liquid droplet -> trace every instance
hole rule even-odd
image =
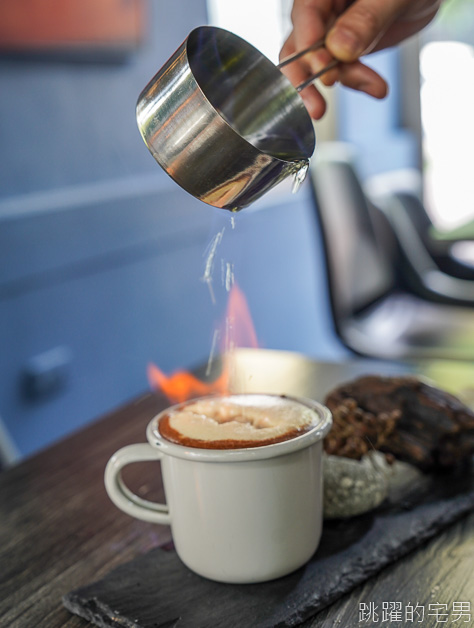
[[[209,289],[212,303],[215,304],[216,301],[212,284],[212,277],[216,252],[217,248],[221,241],[224,235],[225,227],[221,231],[216,234],[209,244],[206,252],[207,254],[204,272],[201,280],[207,284]]]
[[[302,164],[297,170],[294,174],[294,179],[292,189],[292,193],[296,193],[299,189],[301,185],[304,181],[307,175],[309,168],[309,163],[306,161],[300,163]]]
[[[234,336],[234,318],[230,316],[226,316],[225,323],[225,341],[224,345],[225,353],[232,353],[235,347]]]
[[[235,280],[234,275],[234,263],[228,262],[226,263],[225,284],[225,288],[227,292],[230,292]]]
[[[213,363],[215,359],[216,350],[220,333],[219,329],[215,329],[214,331],[211,348],[208,360],[206,371],[206,377],[210,376],[212,369]]]

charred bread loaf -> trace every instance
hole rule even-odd
[[[395,458],[409,463],[424,471],[442,470],[455,467],[470,459],[474,451],[474,413],[456,397],[415,377],[403,376],[391,377],[365,376],[336,387],[326,396],[325,403],[333,415],[333,427],[323,443],[327,454],[351,458],[359,460],[371,450],[377,450],[385,453],[389,460]]]

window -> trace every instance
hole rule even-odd
[[[291,26],[290,18],[291,0],[241,0],[235,3],[224,0],[207,0],[209,17],[209,22],[214,25],[231,31],[251,43],[276,64],[278,60],[278,55],[286,35],[290,32]]]
[[[473,174],[474,120],[474,15],[472,0],[447,0],[442,6],[436,20],[420,36],[421,109],[423,162],[425,203],[434,223],[441,229],[454,228],[474,218],[474,178]]]

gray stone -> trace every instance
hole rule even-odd
[[[352,517],[369,511],[379,506],[388,495],[389,483],[389,477],[393,470],[387,463],[384,455],[374,450],[360,460],[330,455],[325,455],[323,460],[324,476],[324,515],[325,519]]]

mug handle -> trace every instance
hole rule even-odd
[[[112,502],[125,513],[144,521],[166,525],[170,525],[171,519],[167,505],[145,500],[134,493],[125,485],[120,471],[129,464],[145,461],[153,461],[162,459],[162,453],[147,443],[127,445],[119,450],[111,457],[106,466],[104,479],[106,490]]]

